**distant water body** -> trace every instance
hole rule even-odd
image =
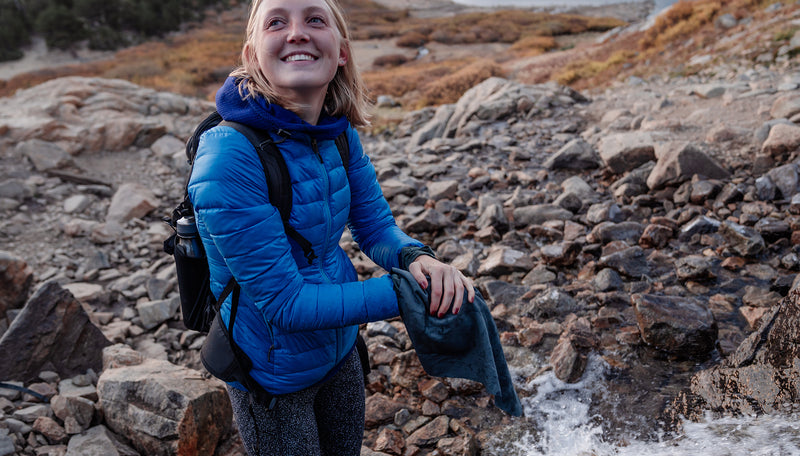
[[[452,0],[456,3],[473,6],[492,7],[499,7],[503,6],[520,7],[559,8],[559,9],[579,7],[580,6],[599,6],[623,3],[641,3],[648,0],[563,0],[558,2],[551,0]],[[654,12],[660,11],[676,2],[676,0],[654,0]]]

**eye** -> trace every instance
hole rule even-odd
[[[320,16],[313,16],[308,19],[308,21],[309,23],[314,24],[322,24],[324,25],[326,23],[324,18]]]
[[[277,27],[281,26],[284,22],[283,19],[279,18],[270,18],[270,19],[266,21],[266,28],[268,29]]]

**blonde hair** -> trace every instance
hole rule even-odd
[[[335,24],[342,38],[348,57],[346,64],[339,67],[333,79],[329,84],[324,103],[324,107],[330,116],[345,115],[351,124],[356,127],[369,125],[369,109],[371,104],[366,87],[355,64],[351,49],[348,29],[343,10],[337,0],[324,0],[333,14]],[[292,111],[294,104],[285,99],[274,88],[258,66],[255,51],[256,33],[262,25],[258,23],[257,12],[264,0],[253,0],[250,11],[241,58],[242,64],[229,74],[240,81],[239,90],[242,95],[251,96],[261,95],[270,103],[276,103]]]

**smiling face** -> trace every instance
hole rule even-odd
[[[282,98],[294,102],[322,106],[328,86],[336,74],[338,67],[346,64],[348,58],[344,41],[335,24],[332,11],[324,0],[265,0],[258,6],[253,41],[247,45],[252,47],[250,54],[255,58],[254,64],[258,67],[274,90],[280,93]]]

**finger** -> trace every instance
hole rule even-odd
[[[466,288],[468,295],[468,300],[470,303],[474,302],[475,295],[475,291],[474,286],[472,280],[462,275],[462,278],[465,289]]]
[[[412,263],[408,268],[408,270],[412,275],[417,282],[423,289],[427,289],[428,285],[427,278],[422,270],[422,266],[418,263]]]
[[[450,308],[455,294],[455,285],[454,278],[451,272],[444,275],[442,282],[443,291],[442,294],[441,304],[439,308],[438,315],[440,318],[445,316]]]
[[[435,269],[430,272],[430,281],[431,285],[430,298],[431,302],[430,309],[430,314],[435,316],[440,308],[443,289],[442,284],[442,275],[440,270]]]
[[[458,314],[462,306],[463,302],[464,288],[463,283],[460,272],[456,272],[455,283],[455,294],[453,302],[453,307],[452,314]]]

